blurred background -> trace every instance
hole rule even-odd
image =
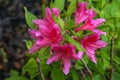
[[[41,15],[41,10],[42,0],[0,0],[0,80],[2,80],[9,76],[10,75],[9,73],[10,69],[14,69],[20,71],[22,67],[25,63],[27,60],[26,56],[25,55],[28,51],[24,42],[25,39],[30,39],[30,37],[27,31],[28,26],[27,26],[24,15],[24,7],[26,6],[30,12],[34,14],[39,17],[40,13]],[[44,0],[43,1],[44,3]]]

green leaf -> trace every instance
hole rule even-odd
[[[66,23],[65,30],[70,29],[73,27],[74,27],[74,22],[71,18],[67,18],[66,21]]]
[[[26,64],[23,68],[23,69],[27,70],[31,70],[31,69],[35,70],[37,68],[37,64],[35,60],[36,59],[30,58]]]
[[[35,74],[37,70],[38,69],[37,64],[35,60],[36,59],[30,58],[26,64],[26,65],[23,66],[22,71],[22,75],[24,75],[26,71],[27,72],[28,72],[30,76],[31,80],[32,79],[36,76]]]
[[[113,57],[113,61],[118,64],[120,65],[120,57],[119,57],[115,55]]]
[[[41,62],[40,60],[40,63],[43,73],[45,77],[48,77],[50,73],[52,70],[51,66],[46,64],[46,60],[42,60]]]
[[[50,48],[49,47],[45,47],[41,49],[38,51],[38,57],[40,60],[47,59],[49,57],[50,53]]]
[[[96,7],[101,10],[103,9],[108,1],[106,0],[100,0],[96,1],[95,7]]]
[[[83,2],[85,0],[79,0],[77,1]]]
[[[120,66],[115,64],[114,65],[116,67],[114,67],[120,74]]]
[[[101,75],[95,75],[93,79],[94,80],[103,80],[103,79]]]
[[[50,4],[50,8],[53,8],[54,4],[51,0]]]
[[[65,78],[64,73],[60,70],[62,69],[57,68],[53,68],[55,69],[52,69],[52,73],[51,74],[52,80],[65,80]]]
[[[78,71],[79,70],[83,68],[83,65],[81,61],[79,59],[76,63],[75,67]]]
[[[79,80],[79,78],[78,73],[74,70],[76,69],[72,69],[71,68],[70,73],[72,77],[72,80]]]
[[[75,11],[77,2],[75,1],[77,0],[73,0],[73,2],[72,0],[69,6],[68,5],[67,13],[65,13],[69,16],[73,14],[72,13]]]
[[[105,8],[102,10],[104,10],[104,14],[106,18],[120,18],[119,12],[120,14],[120,10],[119,7],[120,9],[119,5],[119,3],[120,5],[119,0],[113,0],[111,4],[107,4]]]
[[[103,63],[102,63],[105,69],[106,68],[110,68],[110,58],[108,53],[107,53],[110,47],[106,47],[106,48],[100,50],[100,55],[103,61]]]
[[[83,62],[82,64],[81,60],[78,60],[75,65],[75,68],[78,70],[83,68]],[[83,56],[83,60],[84,60],[87,65],[89,61],[89,60],[88,56],[84,55],[86,56]]]
[[[27,23],[30,28],[34,28],[35,26],[32,22],[32,20],[36,19],[37,17],[28,11],[26,7],[24,7],[25,13],[25,18]]]
[[[10,70],[10,75],[11,77],[15,77],[19,76],[19,75],[18,71],[14,70]]]
[[[55,2],[53,3],[51,3],[52,9],[54,7],[58,8],[60,12],[64,9],[65,0],[55,0]]]
[[[60,18],[60,15],[57,19],[54,14],[53,17],[54,21],[58,24],[62,31],[63,29],[64,31],[64,22],[62,18]]]
[[[71,43],[71,44],[75,45],[77,49],[83,52],[84,52],[84,50],[80,44],[78,44],[80,43],[74,40],[74,39],[67,35],[65,35],[65,39]]]
[[[120,78],[120,73],[116,72],[113,72],[113,73],[112,77],[113,75],[112,80],[119,80]]]
[[[16,76],[17,77],[11,77],[4,80],[30,80],[24,77],[20,77]]]
[[[105,72],[105,70],[104,65],[100,65],[104,63],[99,59],[98,58],[96,67],[97,71],[101,74],[104,74]]]
[[[26,42],[27,49],[30,49],[33,43],[33,41],[29,40],[24,40],[25,44]]]
[[[62,18],[58,17],[58,23],[62,30],[64,30],[64,22]]]

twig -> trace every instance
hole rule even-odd
[[[112,80],[113,67],[113,62],[112,64],[113,56],[113,52],[114,42],[114,38],[111,39],[111,40],[110,53],[110,67],[111,65],[110,74],[110,80]]]
[[[37,60],[36,62],[38,66],[38,70],[42,79],[43,80],[45,80],[45,78],[41,67],[39,62]]]
[[[86,78],[86,76],[82,70],[80,70],[80,72],[82,75],[84,79],[83,80],[87,79]]]
[[[87,70],[90,76],[90,80],[93,80],[92,72],[91,71],[88,67],[83,59],[81,59],[81,60],[83,64]]]

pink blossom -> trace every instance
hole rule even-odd
[[[77,8],[75,12],[75,18],[76,16],[75,23],[78,24],[84,21],[88,18],[86,4],[88,3],[84,2],[78,2],[78,4]]]
[[[34,30],[30,29],[29,28],[29,32],[33,38],[35,38],[36,41],[31,48],[29,52],[32,53],[38,50],[43,47],[53,45],[51,44],[56,44],[61,42],[62,38],[61,32],[59,27],[54,21],[52,18],[52,14],[49,8],[46,8],[46,15],[45,19],[41,20],[43,19],[39,19],[33,20],[33,23],[39,28],[37,30],[33,29]]]
[[[97,28],[97,26],[100,26],[104,21],[105,23],[105,19],[103,18],[99,18],[95,20],[92,19],[96,16],[96,12],[95,14],[93,7],[92,9],[86,11],[86,15],[88,16],[86,20],[85,19],[85,23],[81,26],[75,29],[75,32],[77,32],[81,30],[91,30],[91,31]]]
[[[86,12],[88,16],[87,20],[89,17],[89,19],[93,19],[96,15],[96,11],[95,13],[94,8],[91,9],[86,11]]]
[[[85,37],[81,40],[81,43],[83,47],[86,51],[86,53],[91,60],[92,62],[96,63],[95,54],[95,50],[98,49],[105,47],[107,43],[101,40],[100,39],[100,35],[102,34],[106,35],[104,34],[106,33],[99,30],[95,30],[97,31],[94,31],[94,33],[89,35]]]
[[[53,19],[52,18],[52,13],[56,16],[57,17],[58,17],[60,13],[58,9],[59,8],[52,8],[52,12],[51,12],[51,11],[47,6],[46,11],[46,19],[45,17],[46,20],[45,21],[50,24],[47,25],[52,24],[54,24],[55,23]]]
[[[105,23],[105,19],[101,18],[94,20],[93,20],[90,18],[86,20],[85,24],[75,29],[75,32],[77,32],[81,30],[91,30],[91,31],[95,29],[96,29],[97,26],[100,26],[104,21]]]
[[[59,8],[52,8],[52,11],[55,16],[58,17],[60,13],[58,9]]]
[[[63,72],[67,75],[69,72],[70,67],[71,63],[71,59],[76,60],[81,59],[83,53],[79,51],[78,54],[75,54],[75,47],[74,46],[70,44],[60,45],[56,44],[56,45],[51,46],[52,51],[54,51],[54,53],[52,57],[48,58],[47,63],[47,64],[51,64],[52,62],[56,62],[60,59],[61,59],[64,67],[63,70]]]

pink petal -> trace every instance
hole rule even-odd
[[[105,23],[105,19],[101,18],[99,19],[93,20],[90,18],[88,18],[85,23],[85,24],[75,29],[75,32],[77,32],[81,30],[95,30],[96,28],[96,27],[100,26],[104,21]]]
[[[36,19],[32,21],[36,26],[40,28],[40,26],[45,26],[45,24],[44,20],[40,19]]]
[[[88,53],[90,53],[87,55],[94,55],[95,53],[94,48],[90,46],[86,46],[84,47],[87,52]]]
[[[97,63],[96,60],[95,55],[89,55],[89,57],[93,63],[94,61],[95,65]]]
[[[95,54],[95,53],[94,49],[93,49],[89,47],[84,48],[86,49],[86,53],[91,60],[92,62],[96,63]]]
[[[85,24],[75,29],[75,32],[77,32],[81,30],[92,30],[96,28],[93,26],[92,27],[91,20],[92,19],[87,19],[89,20],[86,20]]]
[[[88,45],[95,42],[100,39],[100,37],[98,33],[97,34],[95,33],[93,34],[91,34],[85,37],[81,40],[81,43],[83,46],[87,44]]]
[[[81,59],[83,54],[83,52],[79,51],[78,52],[78,58]]]
[[[47,62],[45,63],[48,64],[52,64],[50,63],[54,62],[58,61],[62,54],[60,53],[55,53],[52,57],[48,58]]]
[[[84,2],[79,2],[78,5],[78,7],[75,12],[76,20],[75,18],[75,23],[78,24],[82,22],[87,19],[88,15],[86,13],[87,10],[86,5],[88,3]]]
[[[50,40],[43,38],[45,39],[40,40],[38,39],[36,40],[36,44],[39,45],[40,48],[47,46],[49,46],[51,44]]]
[[[39,45],[34,44],[30,49],[29,52],[31,54],[35,52],[40,49]]]
[[[65,58],[66,59],[62,59],[64,67],[63,70],[63,71],[66,76],[69,72],[71,63],[70,60]]]
[[[50,49],[50,54],[53,55],[52,49]]]
[[[82,58],[83,52],[79,51],[78,50],[78,54],[75,53],[71,54],[71,59],[78,60]]]
[[[59,26],[56,24],[55,24],[49,28],[49,30],[51,34],[48,35],[55,37],[60,37],[60,33],[61,34]]]
[[[53,44],[52,46],[51,44],[51,49],[57,51],[62,51],[64,47],[58,44]]]
[[[91,31],[93,32],[100,35],[102,34],[106,36],[106,32],[101,31],[101,30],[96,29]]]
[[[49,34],[51,30],[46,26],[40,26],[40,30],[42,35],[47,37],[47,36],[51,35]]]
[[[46,18],[52,18],[52,14],[50,8],[47,7],[46,10]]]
[[[56,17],[58,17],[60,13],[58,9],[59,8],[52,8],[52,11]]]
[[[104,22],[105,22],[105,19],[103,18],[98,18],[100,19],[92,20],[91,24],[94,24],[92,25],[96,27],[99,26]]]
[[[46,10],[46,18],[45,18],[47,22],[47,23],[52,24],[54,24],[54,22],[52,18],[52,14],[50,8],[47,7]]]
[[[97,15],[96,14],[94,10],[94,8],[91,9],[86,11],[86,12],[89,17],[88,18],[92,19],[93,18]]]
[[[91,43],[91,47],[94,47],[95,49],[99,49],[104,47],[108,44],[106,42],[99,40],[97,41],[92,44]]]
[[[41,36],[41,35],[40,31],[36,30],[28,29],[28,31],[33,38],[37,38]]]

